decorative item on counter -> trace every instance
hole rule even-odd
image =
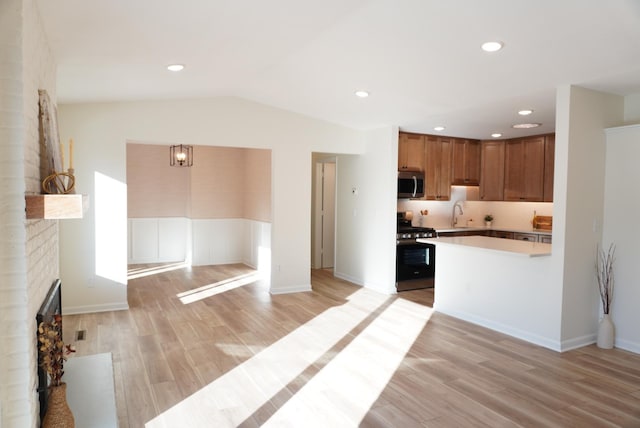
[[[604,349],[612,349],[614,345],[615,332],[615,328],[610,316],[611,305],[613,298],[614,280],[613,267],[615,252],[615,245],[611,244],[607,252],[598,246],[597,250],[595,266],[598,288],[602,304],[603,316],[600,322],[597,337],[597,347]]]
[[[429,213],[430,212],[426,209],[422,210],[420,210],[420,216],[421,214],[420,221],[420,226],[423,227],[428,227],[427,224],[427,216]]]
[[[532,222],[533,229],[538,230],[552,230],[552,216],[541,216],[535,215]]]
[[[487,228],[491,228],[492,224],[492,222],[494,218],[492,214],[486,214],[484,218],[485,224],[485,225]]]
[[[62,315],[54,315],[52,322],[41,322],[38,328],[38,334],[39,350],[43,353],[39,363],[45,370],[49,377],[50,381],[50,394],[46,412],[43,421],[42,426],[46,428],[51,427],[73,428],[75,424],[73,415],[66,401],[66,385],[61,379],[64,373],[63,367],[64,363],[67,359],[67,355],[76,351],[69,345],[65,345],[62,339]]]

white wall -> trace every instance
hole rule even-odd
[[[640,158],[640,125],[607,129],[605,196],[605,207],[602,244],[607,248],[613,242],[616,246],[616,256],[614,265],[615,285],[611,313],[616,329],[614,345],[640,354],[640,313],[637,306],[640,301],[640,266],[638,262],[640,231],[635,217],[640,211],[640,198],[638,198],[638,183],[640,183],[640,170],[637,163]]]
[[[624,109],[624,124],[640,124],[640,93],[626,96],[624,102],[625,104]]]
[[[337,162],[337,201],[338,211],[336,231],[336,264],[334,269],[336,276],[384,293],[395,293],[395,246],[397,175],[397,152],[398,130],[395,126],[365,132],[366,152],[363,156],[339,156]]]
[[[560,245],[564,253],[562,269],[563,296],[562,301],[562,341],[569,341],[592,337],[597,330],[598,314],[597,310],[598,296],[595,285],[594,262],[596,245],[601,241],[604,204],[605,153],[605,128],[619,124],[623,121],[624,101],[622,97],[573,86],[559,87],[557,98],[556,145],[556,168],[554,191],[554,231],[553,252],[559,251]]]
[[[271,292],[280,293],[310,289],[310,245],[311,153],[320,151],[338,153],[360,153],[364,151],[364,143],[359,132],[289,112],[236,98],[215,98],[209,99],[63,105],[59,107],[60,130],[63,141],[73,137],[76,149],[76,170],[78,191],[94,197],[92,177],[96,170],[126,184],[125,167],[125,145],[127,140],[191,144],[272,149],[272,177]],[[87,286],[87,278],[95,277],[94,266],[95,213],[91,208],[83,220],[66,223],[61,230],[61,270],[67,279],[68,291],[73,297],[73,306],[87,305],[122,306],[126,305],[126,287],[116,281],[97,281],[92,288]],[[123,229],[112,231],[124,238],[124,242],[112,251],[125,255],[121,268],[126,273],[126,215]]]
[[[551,267],[553,261],[551,257],[527,257],[520,255],[508,255],[492,251],[454,245],[436,244],[435,310],[441,312],[559,351],[563,349],[564,344],[560,342],[560,302],[562,290],[553,276],[554,271]]]

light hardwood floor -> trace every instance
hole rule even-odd
[[[253,273],[243,265],[175,269],[129,280],[129,311],[63,316],[65,340],[71,342],[75,331],[86,330],[86,339],[74,342],[79,356],[111,351],[113,357],[119,427],[141,427],[308,426],[419,427],[640,427],[640,356],[616,349],[607,351],[591,346],[560,354],[432,311],[433,290],[418,290],[387,297],[334,278],[330,271],[312,271],[313,292],[271,296],[260,280],[233,289],[238,284],[220,282]],[[141,274],[157,266],[131,266],[131,272]]]

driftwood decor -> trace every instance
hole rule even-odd
[[[73,173],[72,164],[67,172],[65,171],[63,157],[59,140],[59,136],[57,122],[57,114],[56,107],[51,102],[48,94],[46,90],[39,90],[40,139],[42,152],[41,159],[41,168],[45,173],[41,179],[43,192],[49,194],[61,194],[72,193],[75,185],[75,179]]]

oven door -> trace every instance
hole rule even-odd
[[[409,242],[401,242],[397,245],[396,264],[396,287],[398,291],[402,291],[414,289],[429,288],[434,286],[435,267],[435,245],[431,244],[416,243],[414,240]]]

